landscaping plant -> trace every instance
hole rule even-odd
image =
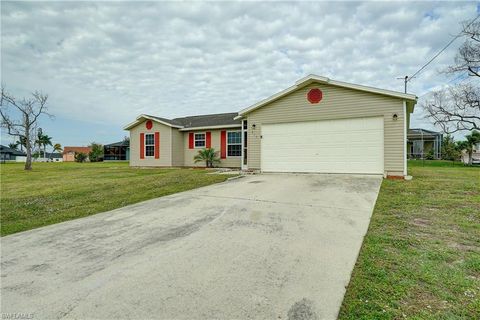
[[[218,152],[217,152],[212,148],[204,148],[206,149],[199,150],[197,155],[195,155],[194,160],[195,163],[201,162],[205,162],[207,168],[213,168],[215,164],[221,163],[220,162],[220,160],[218,156]]]

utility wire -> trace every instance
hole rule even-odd
[[[424,69],[433,61],[443,52],[457,39],[463,34],[463,29],[462,31],[449,42],[448,42],[446,46],[445,46],[431,59],[416,72],[410,77],[409,76],[407,80],[406,78],[406,82],[408,82],[421,72]],[[468,24],[464,29],[466,29],[477,20],[480,16],[480,15],[476,15],[478,16]]]

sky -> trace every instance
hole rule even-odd
[[[404,92],[404,82],[396,78],[413,74],[461,31],[461,22],[475,17],[480,11],[478,2],[269,2],[11,2],[1,1],[1,81],[8,91],[18,97],[27,96],[36,89],[49,95],[48,106],[55,119],[42,118],[40,125],[45,133],[53,137],[53,142],[68,145],[87,145],[93,141],[105,144],[122,140],[128,133],[121,128],[143,113],[169,118],[183,116],[238,111],[292,85],[299,79],[309,74],[316,74],[337,80]],[[416,78],[409,82],[408,92],[418,95],[419,101],[410,126],[435,129],[424,116],[420,105],[430,91],[464,80],[440,72],[453,62],[457,50],[464,40],[458,39]],[[2,132],[2,145],[12,140]]]

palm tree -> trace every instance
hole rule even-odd
[[[194,161],[195,163],[200,162],[205,162],[207,168],[213,168],[215,164],[220,163],[220,159],[218,157],[218,152],[217,152],[212,148],[206,148],[208,149],[203,149],[198,151],[198,154],[194,156]]]
[[[44,159],[46,156],[46,147],[48,146],[52,146],[52,137],[51,137],[47,135],[43,135],[42,140],[43,149],[44,153]]]
[[[24,136],[19,136],[19,140],[17,142],[16,140],[16,145],[17,143],[20,147],[20,149],[23,153],[23,148],[25,147],[26,149],[26,140]]]
[[[63,151],[62,150],[62,148],[61,144],[57,143],[56,142],[53,146],[53,150],[52,152],[54,153],[58,151],[59,152]]]
[[[42,134],[44,133],[39,132],[37,136],[36,144],[38,144],[40,150],[43,145],[43,156],[45,159],[46,153],[46,146],[52,146],[52,137]]]
[[[475,145],[480,142],[480,132],[475,130],[470,134],[465,136],[466,140],[467,141],[461,141],[460,146],[460,148],[465,150],[468,154],[468,164],[472,166],[473,155],[474,145]]]
[[[19,143],[17,142],[13,143],[11,143],[7,146],[10,148],[16,150],[18,150],[18,147]]]

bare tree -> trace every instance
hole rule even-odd
[[[448,68],[447,72],[451,73],[464,72],[468,72],[469,76],[480,77],[480,21],[476,21],[476,19],[469,22],[464,22],[463,25],[462,35],[466,37],[465,41],[460,48],[455,58],[455,65]]]
[[[454,74],[467,75],[473,78],[473,82],[466,84],[458,84],[442,90],[433,92],[423,105],[427,113],[427,118],[430,118],[436,126],[441,128],[445,133],[453,133],[459,131],[465,131],[480,130],[480,89],[479,85],[480,81],[480,22],[476,18],[469,22],[464,22],[462,34],[465,38],[464,42],[457,53],[454,65],[450,67],[444,72]]]
[[[445,133],[453,133],[459,131],[465,131],[480,130],[480,87],[470,84],[461,84],[442,90],[433,92],[430,97],[424,104],[424,108],[427,112],[428,116],[436,126],[441,128]]]
[[[33,93],[31,98],[25,98],[19,99],[8,93],[2,85],[1,91],[0,106],[1,126],[6,129],[7,133],[12,136],[18,137],[24,140],[27,157],[25,165],[25,170],[31,170],[32,166],[32,148],[35,142],[38,121],[41,114],[52,117],[47,111],[46,103],[48,98],[48,96],[36,91]]]

